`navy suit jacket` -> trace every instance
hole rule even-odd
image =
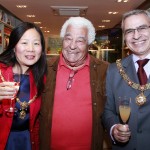
[[[135,101],[136,96],[141,93],[140,91],[133,88],[128,85],[121,76],[118,69],[115,63],[109,65],[109,67],[107,71],[106,84],[106,88],[107,100],[105,105],[104,112],[102,118],[103,123],[109,134],[110,128],[115,124],[121,123],[121,121],[119,115],[118,97],[123,96],[127,96],[127,97],[132,99],[131,102],[131,114],[128,122],[130,130],[131,130],[131,137],[128,143],[124,144],[117,143],[112,145],[112,149],[115,150],[145,150],[150,150],[150,98],[150,89],[146,90],[144,93],[147,99],[146,103],[142,106],[138,106]],[[121,62],[124,69],[124,70],[131,80],[136,83],[139,83],[138,77],[135,68],[134,63],[132,59],[132,55],[131,55],[121,60]],[[147,82],[150,83],[150,77]]]

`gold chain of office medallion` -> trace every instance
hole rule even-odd
[[[148,90],[149,88],[150,90],[150,83],[143,85],[138,84],[132,81],[125,72],[121,64],[121,59],[119,59],[116,61],[117,67],[118,69],[120,74],[122,77],[126,82],[129,86],[142,92],[135,98],[137,105],[141,106],[146,103],[146,96],[144,95],[144,91]]]

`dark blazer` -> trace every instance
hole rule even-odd
[[[117,143],[113,145],[113,150],[149,150],[150,128],[150,89],[145,91],[144,94],[147,98],[147,103],[142,106],[138,106],[135,101],[136,96],[141,93],[141,92],[129,86],[128,85],[123,79],[119,73],[118,69],[117,68],[116,63],[114,63],[109,66],[107,73],[106,83],[106,87],[107,99],[102,119],[104,124],[109,134],[110,129],[114,124],[121,123],[120,121],[119,114],[118,97],[121,96],[127,96],[127,97],[132,99],[131,102],[131,114],[128,122],[130,130],[131,130],[131,137],[128,143],[124,144],[121,144]],[[130,79],[136,83],[139,83],[138,77],[135,68],[134,63],[133,65],[132,55],[131,55],[126,58],[123,59],[121,63],[126,73],[129,77]],[[149,78],[148,83],[150,83],[150,79]]]
[[[106,71],[108,64],[108,63],[99,60],[91,56],[90,57],[90,80],[92,97],[92,101],[93,119],[92,140],[91,150],[102,150],[103,144],[103,128],[99,119],[103,111],[105,100],[105,81]],[[45,91],[43,94],[42,99],[42,103],[40,119],[40,149],[43,150],[50,150],[51,133],[52,117],[52,113],[54,100],[54,96],[56,80],[57,66],[58,66],[59,58],[50,59],[48,63],[48,74],[47,78]]]

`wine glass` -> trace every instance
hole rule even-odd
[[[121,119],[124,125],[126,124],[130,116],[131,108],[130,104],[131,102],[131,98],[123,97],[119,97],[119,110]]]
[[[18,75],[18,74],[13,77],[12,76],[12,74],[7,73],[6,77],[6,81],[4,82],[7,82],[7,88],[12,88],[16,90],[16,92],[14,96],[12,96],[14,97],[10,99],[10,103],[9,108],[4,111],[11,113],[18,111],[17,110],[14,106],[15,99],[17,94],[19,90],[20,84],[20,75]],[[13,81],[12,79],[13,78]]]

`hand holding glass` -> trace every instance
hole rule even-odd
[[[131,101],[131,99],[126,97],[119,97],[119,108],[120,116],[123,122],[123,124],[126,124],[130,116],[131,109],[130,105]]]
[[[14,108],[13,103],[15,100],[15,98],[19,89],[20,83],[20,77],[17,78],[17,80],[11,81],[10,79],[11,75],[9,74],[7,74],[7,77],[5,83],[6,83],[6,87],[7,89],[11,88],[9,89],[14,89],[15,90],[15,94],[14,94],[13,98],[10,99],[10,105],[8,109],[4,111],[9,112],[15,112],[16,110],[16,108]]]

